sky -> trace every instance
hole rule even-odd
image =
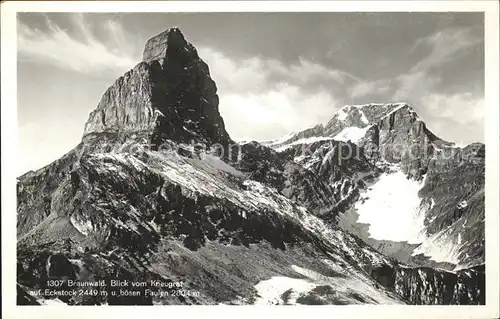
[[[209,65],[211,75],[218,87],[219,109],[231,137],[236,140],[269,140],[327,122],[345,104],[408,102],[433,132],[443,139],[461,144],[484,141],[484,22],[483,13],[374,13],[330,12],[302,13],[18,13],[17,32],[17,90],[19,157],[18,174],[43,167],[67,152],[80,142],[84,126],[90,112],[95,109],[104,91],[120,76],[141,61],[144,45],[148,39],[170,27],[178,26],[188,41],[196,47],[201,58]]]

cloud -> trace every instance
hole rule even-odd
[[[473,142],[484,141],[484,97],[470,92],[464,92],[450,95],[435,93],[425,96],[421,99],[421,103],[425,106],[425,119],[428,126],[431,130],[438,130],[440,137],[463,146]]]
[[[456,60],[462,55],[467,52],[467,49],[471,48],[483,42],[484,40],[473,35],[471,28],[448,28],[434,33],[426,37],[421,38],[416,41],[411,51],[414,51],[420,47],[427,47],[431,51],[427,55],[411,68],[410,72],[415,72],[428,71],[435,67],[439,67],[446,63]]]
[[[338,99],[334,98],[326,85],[310,87],[311,82],[319,82],[323,83],[333,82],[336,86],[340,86],[349,81],[354,81],[355,77],[344,71],[329,68],[301,57],[296,64],[286,65],[277,60],[255,57],[244,59],[234,58],[210,48],[203,47],[198,49],[200,57],[210,66],[211,77],[215,80],[219,89],[220,101],[219,107],[226,124],[226,128],[234,139],[255,139],[260,140],[279,137],[293,131],[299,131],[329,120],[340,106]]]
[[[378,94],[390,93],[392,84],[395,88],[392,95],[392,100],[404,100],[415,99],[415,96],[422,95],[432,92],[441,81],[439,74],[434,74],[434,69],[443,67],[446,63],[456,61],[467,52],[467,50],[480,44],[484,41],[474,36],[470,28],[461,28],[459,29],[447,29],[441,30],[416,40],[410,52],[415,52],[419,49],[426,52],[421,58],[404,73],[396,76],[393,78],[380,79],[373,81],[366,81],[360,80],[349,88],[349,92],[352,98],[360,97],[375,93]]]
[[[460,63],[461,59],[468,50],[482,44],[484,40],[474,36],[471,29],[461,28],[441,30],[416,41],[413,50],[425,48],[428,53],[410,68],[408,72],[397,77],[398,87],[392,97],[396,100],[405,100],[415,104],[416,108],[426,120],[431,130],[436,130],[443,138],[456,141],[464,144],[484,139],[482,131],[484,124],[484,93],[472,85],[462,86],[458,92],[450,93],[443,93],[441,88],[452,85],[453,79],[443,77],[441,70],[447,63]],[[463,128],[457,131],[457,127]]]
[[[200,57],[208,64],[211,76],[217,84],[218,87],[230,92],[236,92],[259,91],[265,89],[268,84],[268,75],[264,69],[265,67],[263,61],[257,58],[246,59],[239,61],[235,58],[231,58],[222,53],[207,47],[198,48]]]
[[[430,94],[441,80],[439,77],[432,76],[422,71],[417,72],[409,73],[400,75],[395,78],[397,84],[395,90],[392,95],[392,100],[405,101],[418,101],[420,98]]]
[[[365,81],[361,79],[350,86],[348,92],[351,99],[363,100],[367,102],[369,98],[380,97],[387,98],[386,102],[394,101],[410,103],[424,119],[431,130],[446,139],[467,143],[483,139],[482,129],[484,125],[484,94],[482,90],[478,90],[477,83],[469,83],[458,87],[454,86],[456,92],[450,93],[443,92],[443,88],[451,88],[454,82],[454,78],[446,77],[442,73],[447,64],[454,63],[458,65],[464,61],[463,57],[472,49],[482,45],[484,40],[473,33],[473,28],[456,28],[454,29],[443,29],[416,40],[408,52],[421,57],[413,65],[409,65],[407,71],[392,78],[384,78],[371,81]],[[455,129],[462,126],[461,130]]]
[[[327,92],[318,92],[314,94],[305,94],[298,86],[282,85],[277,88],[260,93],[234,94],[226,94],[221,97],[220,111],[225,120],[227,130],[234,139],[241,140],[253,139],[262,140],[277,138],[290,132],[303,130],[327,121],[333,116],[335,108],[340,104]]]
[[[434,117],[439,118],[453,118],[457,122],[464,125],[475,124],[482,124],[484,120],[484,98],[468,92],[450,95],[438,94],[431,94],[423,97],[421,102],[426,105],[427,109],[433,113]]]
[[[127,37],[123,27],[115,21],[105,21],[102,25],[102,29],[97,32],[91,29],[83,14],[71,14],[71,32],[62,28],[47,18],[45,22],[46,30],[42,30],[28,26],[18,21],[18,51],[20,58],[36,63],[49,63],[59,68],[72,71],[98,76],[104,74],[121,74],[135,65],[139,60],[133,56],[135,49]],[[104,39],[99,39],[96,34],[103,34]]]
[[[315,83],[322,83],[324,87],[329,83],[336,86],[355,81],[360,81],[357,77],[345,71],[337,69],[330,68],[302,57],[301,56],[295,64],[286,65],[277,59],[256,57],[242,59],[237,57],[233,57],[210,48],[204,47],[198,49],[200,57],[210,66],[212,76],[219,86],[232,91],[244,92],[253,91],[255,92],[267,89],[274,85],[280,85],[283,83],[301,86],[304,90],[312,87],[316,87]]]
[[[415,64],[414,64],[408,72],[398,77],[399,86],[394,94],[394,98],[399,99],[415,99],[415,96],[420,96],[432,93],[442,80],[440,74],[434,70],[436,69],[440,70],[445,64],[457,61],[467,52],[467,49],[474,47],[482,43],[484,40],[473,36],[471,29],[463,28],[458,29],[447,29],[441,30],[425,37],[419,38],[415,43],[412,49],[413,52],[418,48],[424,47],[429,51]]]
[[[360,81],[356,83],[349,88],[349,94],[351,98],[356,98],[365,96],[370,95],[384,95],[391,91],[391,85],[393,81],[390,79],[380,79],[382,80],[368,81]]]
[[[75,147],[78,142],[75,137],[81,138],[81,127],[78,122],[70,118],[58,119],[60,124],[54,126],[60,129],[49,128],[42,122],[31,122],[19,126],[18,133],[19,142],[18,147],[18,156],[16,162],[16,174],[20,175],[30,170],[37,169],[46,165],[58,158],[62,156],[70,150]]]
[[[345,71],[337,69],[329,68],[322,65],[300,57],[299,60],[299,64],[292,65],[286,68],[281,65],[275,69],[282,71],[281,72],[285,75],[296,78],[296,80],[304,84],[309,81],[320,78],[321,79],[326,80],[330,79],[342,84],[349,80],[356,81],[356,82],[361,80],[359,78]]]

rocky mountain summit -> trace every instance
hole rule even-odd
[[[158,147],[166,140],[182,143],[194,141],[212,144],[219,143],[225,146],[229,145],[230,139],[218,110],[219,100],[215,83],[211,78],[208,66],[199,57],[195,48],[185,40],[179,29],[173,27],[147,41],[143,56],[143,61],[117,80],[104,94],[96,109],[91,113],[85,127],[83,141],[95,138],[101,138],[102,134],[145,137],[147,141]]]
[[[324,126],[320,125],[265,144],[319,175],[333,187],[341,187],[338,192],[350,203],[338,210],[338,222],[345,229],[353,233],[384,254],[396,258],[402,262],[428,266],[437,266],[447,269],[460,269],[484,264],[484,189],[485,145],[480,143],[474,143],[462,148],[441,139],[431,132],[412,107],[405,103],[346,105]],[[402,222],[398,225],[407,233],[401,236],[394,236],[384,228],[384,217]],[[385,214],[373,214],[373,210],[384,210]]]
[[[473,144],[463,149],[457,148],[433,135],[411,107],[403,103],[344,107],[329,122],[275,141],[237,144],[229,137],[218,109],[219,97],[207,66],[178,28],[172,28],[150,39],[146,44],[142,61],[108,88],[86,123],[81,143],[58,160],[39,170],[18,177],[17,245],[18,249],[18,304],[118,305],[163,304],[485,304],[484,246],[484,144]]]

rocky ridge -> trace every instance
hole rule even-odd
[[[448,269],[460,269],[484,264],[484,189],[485,145],[480,143],[474,143],[462,148],[440,139],[429,130],[413,109],[405,103],[345,106],[324,126],[317,126],[299,133],[290,134],[284,138],[265,143],[283,155],[319,175],[333,187],[344,187],[343,198],[349,199],[348,204],[340,207],[337,213],[344,228],[352,232],[383,253],[417,265],[436,266]],[[383,178],[401,171],[409,182],[422,183],[414,195],[418,197],[418,207],[399,207],[417,215],[422,224],[420,237],[425,238],[415,243],[381,240],[370,235],[369,230],[372,226],[358,221],[360,217],[355,208],[349,205],[369,199],[371,189]],[[397,204],[397,196],[390,200]],[[390,190],[391,186],[387,184],[386,189]],[[387,204],[380,203],[380,208]]]

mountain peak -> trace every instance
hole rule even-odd
[[[414,110],[406,103],[400,102],[398,103],[374,103],[354,105],[346,105],[341,108],[328,123],[325,127],[337,126],[339,121],[344,122],[346,121],[351,123],[358,127],[364,127],[374,123],[391,114],[403,108],[407,108],[414,113]]]
[[[194,46],[187,42],[179,28],[170,28],[148,40],[145,47],[142,61],[121,77],[104,93],[98,106],[90,115],[84,130],[84,141],[102,133],[110,133],[121,137],[135,136],[146,137],[153,145],[162,144],[166,139],[182,143],[199,142],[207,145],[218,144],[227,145],[230,140],[218,108],[219,99],[215,82],[211,79],[208,66],[200,59]]]
[[[187,52],[193,51],[194,47],[186,41],[184,36],[181,31],[178,27],[174,27],[168,29],[149,39],[146,44],[144,49],[143,56],[143,62],[148,62],[161,59],[166,57],[168,51],[179,51],[183,49]]]

